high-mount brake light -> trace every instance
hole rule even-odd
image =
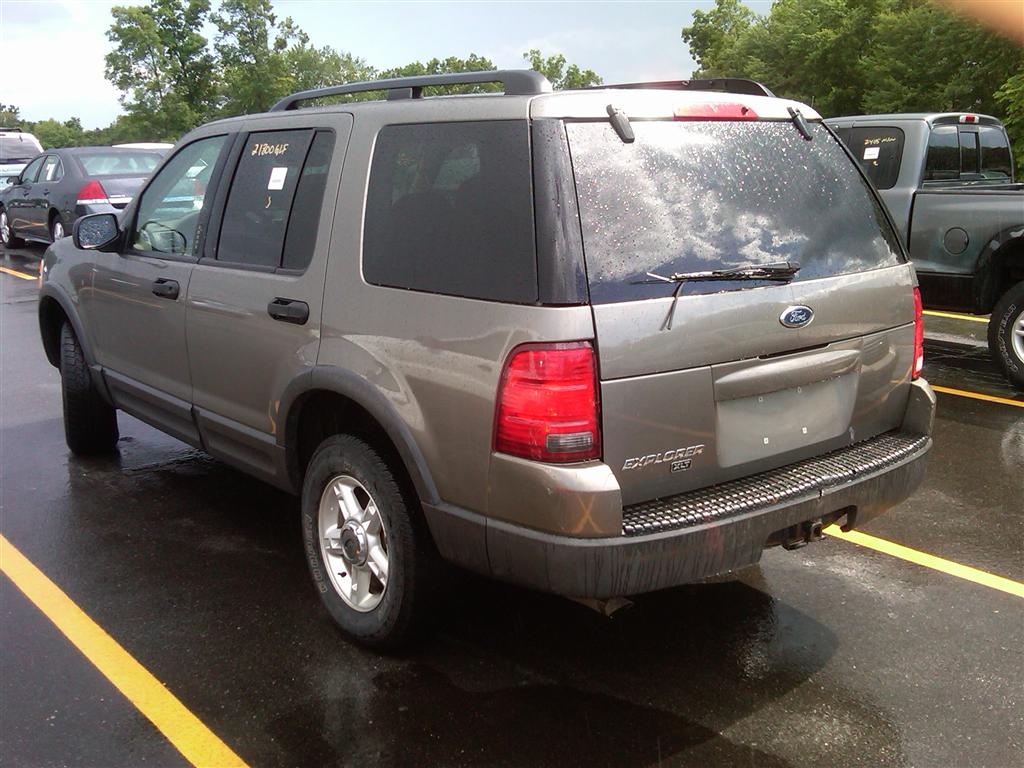
[[[596,360],[592,345],[588,342],[525,344],[513,350],[507,359],[499,384],[494,433],[494,449],[499,452],[537,461],[556,463],[573,462],[599,458],[601,454]]]
[[[959,117],[959,123],[978,123],[978,116],[973,114],[964,114]]]
[[[728,102],[709,102],[688,104],[677,107],[674,113],[674,120],[721,120],[726,121],[749,120],[757,120],[758,116],[754,110],[740,103]]]
[[[100,182],[94,179],[86,183],[80,190],[77,196],[76,205],[92,205],[105,204],[109,203],[108,196],[105,190]]]
[[[924,331],[922,305],[921,293],[919,287],[914,287],[913,291],[915,311],[914,326],[914,358],[912,372],[912,378],[916,379],[921,375],[924,363]]]

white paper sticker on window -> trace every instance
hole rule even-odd
[[[269,190],[279,190],[283,189],[288,169],[287,167],[274,167],[272,170],[267,188]]]
[[[868,160],[873,160],[878,159],[879,155],[880,148],[876,146],[874,147],[866,147],[864,150],[863,159]]]

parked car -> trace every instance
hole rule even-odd
[[[29,161],[36,155],[42,151],[42,147],[34,135],[23,131],[19,128],[0,128],[0,191],[7,182],[7,179],[18,176]]]
[[[992,314],[987,331],[991,353],[1012,384],[1024,391],[1024,184],[1015,182],[1013,159],[1005,129],[995,117],[965,113],[934,113],[856,116],[827,120],[850,148],[880,192],[909,247],[926,307],[981,315]]]
[[[149,174],[161,161],[163,155],[159,151],[101,147],[83,147],[50,150],[33,158],[18,176],[10,180],[0,193],[0,243],[6,247],[16,247],[24,239],[48,243],[58,240],[71,230],[71,226],[78,217],[92,213],[121,211],[126,207]]]
[[[537,72],[505,71],[404,78],[328,88],[287,97],[269,113],[212,122],[185,136],[122,215],[88,215],[45,254],[38,316],[46,355],[61,370],[67,443],[75,453],[113,451],[119,409],[301,498],[301,527],[311,575],[327,610],[348,635],[370,645],[395,645],[429,609],[441,560],[537,589],[594,600],[657,590],[756,563],[766,546],[797,547],[820,538],[823,525],[859,526],[908,497],[922,479],[936,397],[921,377],[923,332],[913,269],[875,191],[815,111],[748,82],[727,84],[740,93],[707,92],[708,83],[647,84],[555,93]],[[505,94],[421,98],[425,87],[502,82]],[[387,90],[388,100],[299,109],[307,100]],[[203,198],[188,195],[195,168],[211,169]]]

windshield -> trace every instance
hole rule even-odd
[[[78,154],[77,158],[88,176],[105,176],[114,175],[147,174],[152,171],[161,160],[161,154],[154,152],[119,152]]]
[[[677,286],[649,279],[647,273],[666,275],[789,261],[800,265],[797,281],[875,269],[901,262],[897,238],[853,162],[821,124],[810,124],[813,141],[806,141],[790,121],[632,122],[636,142],[624,144],[607,121],[567,124],[580,208],[592,303],[604,303],[669,296]],[[702,282],[684,284],[681,295],[743,289],[769,283],[753,280],[727,283]]]
[[[0,163],[17,163],[26,162],[42,152],[42,147],[32,134],[13,133],[0,136]]]

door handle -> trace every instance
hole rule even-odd
[[[158,278],[152,285],[152,293],[159,297],[175,300],[179,297],[180,287],[178,281],[162,278]]]
[[[289,323],[301,325],[305,324],[309,317],[309,308],[307,303],[300,301],[277,297],[269,303],[267,309],[269,314],[273,319]]]

